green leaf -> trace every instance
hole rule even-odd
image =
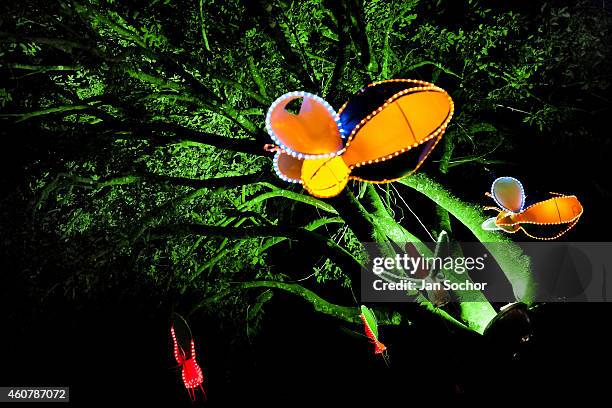
[[[259,295],[256,299],[254,304],[249,310],[248,314],[247,319],[250,320],[254,319],[260,312],[264,304],[271,300],[273,293],[271,289],[267,289]]]

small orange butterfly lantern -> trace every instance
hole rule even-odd
[[[404,79],[393,79],[368,85],[348,100],[337,112],[322,98],[307,92],[291,92],[281,96],[270,106],[266,119],[266,128],[275,144],[266,146],[266,150],[275,151],[274,168],[279,177],[288,182],[301,183],[310,194],[323,198],[336,196],[343,190],[350,179],[374,183],[385,183],[394,181],[411,174],[418,169],[442,137],[453,114],[454,106],[452,100],[446,91],[430,83],[418,80]],[[300,98],[302,103],[297,114],[287,110],[289,104]]]
[[[482,225],[483,230],[501,230],[508,233],[514,233],[521,230],[529,237],[542,240],[552,240],[560,237],[574,227],[583,213],[583,207],[575,195],[564,195],[553,193],[554,197],[536,203],[524,208],[526,198],[523,187],[519,180],[511,177],[499,177],[492,183],[491,192],[486,194],[495,200],[498,207],[485,207],[485,209],[492,209],[498,211],[498,216],[487,219]],[[541,231],[538,235],[534,235],[533,230]]]

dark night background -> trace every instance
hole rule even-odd
[[[424,399],[435,405],[447,398],[476,399],[494,404],[516,399],[528,402],[529,393],[562,397],[569,394],[586,398],[608,394],[607,373],[611,363],[610,304],[543,304],[529,310],[531,340],[523,345],[513,326],[498,337],[461,333],[434,319],[410,326],[404,325],[381,328],[382,339],[390,351],[390,367],[372,353],[367,341],[347,334],[335,320],[313,312],[310,306],[290,294],[276,293],[265,310],[260,334],[248,340],[234,338],[231,322],[201,313],[190,317],[210,404],[228,404],[233,401],[253,403],[343,400],[361,405],[371,399],[380,403],[399,399],[407,404]],[[28,192],[32,163],[54,162],[55,143],[34,126],[24,126],[4,119],[0,124],[3,142],[1,166],[0,227],[3,243],[0,250],[0,386],[53,385],[71,387],[71,404],[80,406],[121,401],[137,405],[191,406],[171,353],[168,317],[173,310],[187,311],[192,294],[177,302],[178,292],[168,293],[145,277],[130,272],[133,261],[128,257],[116,259],[113,266],[123,273],[119,281],[86,294],[42,290],[28,278],[33,270],[45,276],[45,288],[52,288],[54,275],[71,274],[62,258],[65,243],[38,228]],[[530,202],[547,196],[548,191],[575,193],[586,210],[577,227],[562,239],[574,241],[609,241],[610,181],[610,100],[597,100],[577,89],[558,89],[559,98],[578,100],[585,113],[575,115],[572,120],[588,131],[588,135],[557,127],[541,131],[517,122],[515,112],[497,112],[486,120],[513,128],[512,149],[499,151],[494,158],[506,162],[502,165],[460,167],[444,176],[443,184],[465,201],[489,205],[483,194],[496,176],[512,175],[523,181]],[[418,213],[426,211],[429,202],[408,189],[404,196]],[[439,150],[422,171],[435,174]],[[452,92],[457,84],[442,78],[439,85]],[[336,300],[333,286],[320,294],[332,301]],[[470,240],[469,232],[459,231],[456,239]],[[295,259],[275,259],[278,263],[290,265]],[[413,305],[404,305],[405,310],[420,313]],[[80,250],[90,250],[88,241]],[[601,13],[611,13],[608,5]]]

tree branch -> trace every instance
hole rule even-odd
[[[333,259],[346,272],[354,283],[360,275],[362,267],[361,263],[354,258],[352,254],[332,240],[312,231],[302,228],[282,226],[269,226],[227,227],[198,224],[171,224],[152,228],[153,235],[182,234],[190,234],[212,236],[220,236],[228,238],[235,238],[278,237],[286,237],[293,240],[310,242],[317,246],[324,252],[329,252]]]
[[[191,310],[190,314],[207,305],[214,303],[231,294],[236,290],[241,290],[255,288],[270,288],[283,290],[300,297],[312,304],[315,311],[338,318],[350,323],[361,324],[360,311],[357,307],[350,307],[333,304],[325,300],[312,291],[294,283],[289,283],[274,281],[251,281],[233,284],[229,290],[205,300],[197,305]],[[400,322],[399,315],[395,314],[388,316],[381,313],[377,313],[378,321],[380,325],[398,325]]]
[[[272,3],[266,0],[243,0],[244,6],[260,25],[262,29],[274,42],[278,50],[283,57],[286,64],[289,70],[297,75],[297,77],[305,87],[307,91],[314,92],[318,92],[318,87],[314,81],[304,68],[304,64],[300,57],[292,48],[286,38],[284,33],[275,18],[275,8]]]
[[[146,129],[153,132],[171,132],[174,136],[159,136],[154,138],[154,141],[160,144],[179,143],[186,141],[209,145],[227,150],[260,156],[269,155],[263,149],[264,141],[260,141],[259,135],[254,139],[231,138],[211,133],[191,129],[175,124],[164,122],[158,122],[145,125]]]
[[[337,22],[337,30],[338,40],[336,52],[336,58],[332,75],[330,81],[330,85],[326,97],[329,101],[335,101],[337,91],[341,83],[342,75],[344,71],[347,60],[348,51],[347,46],[350,41],[349,28],[346,20],[348,13],[345,1],[331,0],[326,5],[330,8]]]
[[[105,187],[109,186],[126,185],[144,182],[159,183],[190,187],[198,189],[209,189],[230,188],[255,183],[261,181],[263,182],[261,174],[255,173],[238,176],[233,176],[204,179],[197,179],[162,175],[150,173],[143,173],[139,174],[132,174],[122,175],[104,178],[98,180],[90,178],[76,176],[70,177],[74,182],[88,186]]]
[[[330,205],[323,201],[308,195],[303,194],[280,188],[268,183],[264,184],[273,190],[272,191],[261,194],[240,205],[240,209],[250,208],[254,205],[269,199],[272,198],[284,198],[310,205],[327,212],[334,214],[338,214],[336,210]]]
[[[375,57],[371,51],[371,46],[367,34],[366,25],[363,16],[363,0],[348,0],[351,13],[351,29],[353,42],[359,50],[360,61],[368,73],[368,80],[371,82],[378,72],[378,65]]]
[[[478,240],[484,244],[495,259],[512,285],[516,299],[529,304],[533,302],[535,294],[535,284],[531,274],[529,257],[525,256],[520,248],[509,239],[498,233],[483,230],[481,225],[486,218],[480,209],[475,206],[464,203],[449,193],[440,185],[427,177],[422,173],[401,179],[399,182],[421,193],[446,210],[462,223],[475,235]],[[499,246],[493,245],[487,247],[485,243],[498,243],[500,242],[506,243],[501,251]]]
[[[340,215],[344,219],[351,230],[360,242],[374,242],[376,233],[371,214],[366,210],[350,191],[347,187],[339,195],[326,201],[333,207],[335,213]]]
[[[320,218],[313,221],[303,227],[309,231],[313,231],[323,226],[334,223],[342,224],[346,221],[339,217],[334,217],[332,218]],[[288,239],[289,238],[283,237],[273,237],[261,245],[258,252],[263,253],[273,246],[278,244]]]
[[[1,117],[13,117],[18,118],[15,122],[22,122],[34,118],[39,118],[45,116],[54,115],[62,117],[65,116],[70,115],[76,112],[93,111],[96,109],[89,105],[62,105],[60,106],[55,106],[35,111],[28,112],[22,113],[16,113],[2,114]]]
[[[22,35],[3,32],[0,32],[0,40],[16,43],[21,42],[32,42],[38,44],[48,45],[59,50],[71,54],[73,49],[77,49],[90,52],[94,55],[99,57],[103,56],[100,50],[95,47],[85,45],[75,41],[61,39],[55,38],[22,36]]]

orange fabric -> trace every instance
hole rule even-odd
[[[271,127],[276,136],[283,145],[297,152],[312,155],[337,152],[343,148],[343,142],[334,118],[322,104],[306,96],[304,98],[298,115],[294,114],[285,109],[289,102],[299,98],[298,96],[284,100],[275,107],[271,115]]]
[[[289,155],[285,153],[280,152],[277,161],[278,165],[278,169],[284,176],[294,180],[299,180],[301,177],[301,172],[303,160],[298,159]]]
[[[416,142],[420,142],[436,130],[446,119],[450,113],[451,108],[449,99],[447,94],[443,92],[431,90],[431,91],[418,92],[407,95],[398,99],[397,102],[406,116],[415,135]]]
[[[382,158],[424,142],[426,138],[436,131],[447,118],[451,110],[450,100],[445,92],[434,90],[412,92],[395,100],[374,116],[359,129],[353,140],[351,140],[343,157],[348,166]]]
[[[556,224],[563,224],[571,222],[578,218],[583,213],[583,208],[581,204],[575,196],[559,196],[535,204],[527,208],[523,212],[511,216],[512,223]]]

